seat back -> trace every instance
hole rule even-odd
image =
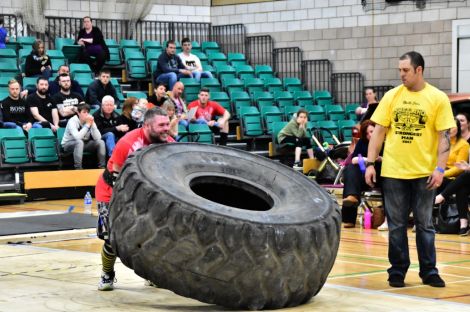
[[[59,157],[58,155],[57,140],[51,129],[47,128],[31,128],[28,134],[30,148],[33,160],[37,162],[42,162],[47,163],[54,162],[58,161]]]
[[[0,129],[0,143],[1,147],[2,163],[9,164],[18,164],[27,163],[30,161],[28,153],[26,136],[25,138],[24,134],[16,129]]]
[[[214,142],[214,138],[213,134],[211,130],[208,126],[207,124],[189,124],[189,132],[192,133],[191,137],[191,141],[194,142],[209,144],[213,144]]]

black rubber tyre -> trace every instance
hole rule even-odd
[[[235,149],[194,143],[154,145],[137,153],[127,161],[116,184],[110,206],[111,243],[122,262],[140,276],[153,282],[159,287],[169,289],[180,295],[232,308],[252,309],[272,309],[295,306],[306,302],[322,288],[333,265],[338,250],[341,218],[338,204],[319,185],[292,169],[268,159]]]

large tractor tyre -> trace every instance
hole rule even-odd
[[[134,270],[136,274],[180,295],[232,308],[252,309],[272,309],[295,306],[306,302],[322,288],[333,265],[339,245],[340,225],[340,212],[337,203],[319,185],[292,169],[268,159],[235,149],[192,143],[154,145],[137,153],[127,161],[116,183],[110,206],[111,243],[123,263]]]

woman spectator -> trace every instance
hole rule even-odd
[[[289,144],[295,146],[295,156],[293,168],[297,170],[301,170],[302,166],[300,162],[302,147],[306,147],[309,159],[313,159],[314,158],[312,146],[307,130],[308,114],[306,110],[301,108],[297,112],[289,123],[279,132],[278,137],[278,142],[281,144]]]
[[[459,211],[460,225],[459,235],[466,236],[470,231],[468,220],[468,185],[469,175],[467,163],[466,162],[469,156],[469,143],[461,137],[461,125],[459,119],[456,119],[457,128],[451,128],[451,145],[449,157],[447,162],[447,166],[444,172],[444,178],[441,186],[437,190],[437,195],[435,199],[435,204],[440,204],[452,194],[456,194],[457,206]]]
[[[130,132],[131,131],[135,129],[138,128],[137,122],[132,118],[132,112],[134,108],[138,105],[139,101],[136,97],[128,97],[124,102],[122,110],[122,114],[118,117],[118,124],[126,124],[128,127]]]
[[[166,93],[167,89],[165,84],[161,83],[158,83],[154,89],[154,91],[152,95],[147,98],[148,102],[149,102],[147,108],[148,109],[150,109],[156,106],[160,108],[163,104],[168,98]]]
[[[375,89],[370,87],[365,89],[364,93],[365,99],[366,97],[366,102],[361,105],[361,106],[357,108],[355,112],[357,117],[357,120],[361,120],[361,119],[368,109],[370,104],[377,104],[378,102],[375,90]]]
[[[170,126],[169,133],[176,141],[178,138],[178,129],[179,119],[176,115],[175,111],[176,111],[175,105],[171,102],[170,101],[166,101],[162,106],[161,108],[165,110],[167,112],[170,122]]]
[[[468,142],[470,145],[470,124],[469,122],[470,118],[468,114],[463,112],[456,115],[456,119],[460,122],[461,128],[461,132],[462,138]]]
[[[342,214],[342,219],[345,228],[351,228],[355,227],[357,216],[357,209],[359,202],[361,192],[369,188],[365,182],[364,173],[366,164],[369,160],[366,158],[368,150],[369,141],[375,127],[375,123],[369,120],[365,120],[360,127],[360,138],[356,145],[352,155],[351,164],[347,165],[344,170],[343,175],[344,186],[343,191]],[[381,155],[376,159],[370,161],[375,162],[376,171],[380,173],[381,163]]]
[[[88,63],[97,76],[105,63],[110,57],[109,50],[106,44],[102,33],[100,29],[92,25],[92,18],[86,15],[83,19],[83,28],[79,32],[75,44],[81,45],[82,49],[80,57],[80,62]],[[95,57],[94,61],[91,57]]]
[[[47,79],[51,78],[51,62],[48,56],[45,51],[45,47],[43,41],[38,39],[32,46],[32,51],[27,57],[25,63],[25,77],[43,77]]]

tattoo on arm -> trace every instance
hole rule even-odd
[[[442,146],[443,148],[441,152],[444,153],[450,151],[450,130],[448,129],[444,131],[443,130],[443,135]]]

